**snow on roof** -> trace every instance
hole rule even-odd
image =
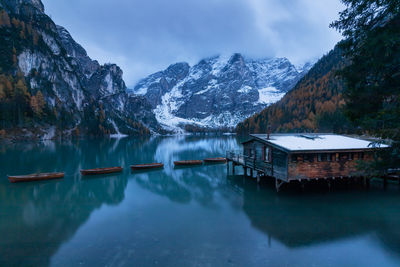
[[[382,144],[377,144],[370,141],[340,135],[330,134],[274,134],[270,135],[269,141],[266,134],[255,134],[251,136],[261,139],[290,151],[296,151],[319,150],[349,150],[366,149],[370,149],[378,147],[384,148],[389,146]]]

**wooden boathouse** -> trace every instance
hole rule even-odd
[[[343,178],[364,177],[367,175],[358,168],[359,161],[370,161],[374,159],[374,152],[379,149],[387,148],[389,146],[382,144],[378,144],[362,139],[340,135],[330,134],[252,134],[250,139],[243,143],[243,152],[227,152],[228,168],[229,174],[229,162],[232,162],[232,172],[235,173],[235,166],[243,166],[246,176],[249,169],[251,176],[256,175],[258,182],[263,177],[270,177],[275,179],[275,185],[278,192],[283,184],[296,181],[327,179],[328,183],[332,179]]]

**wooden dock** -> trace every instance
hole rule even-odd
[[[246,156],[239,152],[228,151],[226,156],[227,162],[227,171],[229,175],[230,162],[232,166],[232,175],[235,175],[235,166],[243,166],[244,176],[248,177],[248,176],[256,178],[259,183],[261,179],[263,177],[271,178],[275,179],[275,185],[278,192],[280,188],[286,181],[280,179],[275,175],[274,171],[273,164],[265,161],[259,160],[253,157]]]
[[[390,173],[386,175],[378,177],[348,176],[314,178],[295,180],[288,180],[280,179],[280,171],[274,172],[274,163],[269,163],[255,158],[246,156],[241,152],[228,151],[226,155],[227,163],[227,172],[229,176],[231,168],[232,175],[235,175],[236,167],[239,166],[243,168],[244,176],[247,177],[255,178],[258,183],[263,179],[274,179],[276,190],[280,191],[281,186],[286,183],[295,182],[299,182],[302,188],[304,188],[306,182],[325,180],[329,188],[331,188],[331,184],[335,181],[345,181],[348,183],[360,183],[369,189],[371,180],[378,180],[383,182],[383,187],[387,188],[389,181],[397,182],[400,187],[400,171],[395,173]]]

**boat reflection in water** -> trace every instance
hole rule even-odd
[[[141,140],[135,139],[83,140],[59,143],[55,142],[36,144],[0,144],[0,266],[17,265],[50,266],[74,266],[79,264],[93,266],[113,265],[126,266],[134,264],[139,266],[161,264],[167,266],[208,265],[258,266],[267,263],[274,265],[339,265],[344,262],[356,265],[400,265],[400,215],[398,211],[400,198],[398,191],[371,190],[367,191],[352,190],[314,193],[284,192],[276,193],[272,185],[257,183],[241,176],[227,176],[226,165],[201,165],[188,168],[175,169],[173,161],[225,157],[225,151],[239,149],[239,141],[234,137],[181,137],[160,137]],[[15,173],[16,169],[21,173],[65,171],[65,178],[59,181],[36,182],[24,184],[9,184],[6,174]],[[124,172],[84,180],[78,171],[95,166],[123,166]],[[131,172],[129,165],[157,162],[164,163],[164,168],[145,172]]]

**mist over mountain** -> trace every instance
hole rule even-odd
[[[297,84],[312,66],[312,62],[298,67],[285,58],[250,59],[238,53],[226,56],[217,56],[206,58],[192,66],[184,62],[174,64],[141,80],[132,90],[128,90],[122,77],[124,71],[115,64],[101,64],[89,57],[85,49],[75,41],[67,29],[54,23],[46,14],[41,0],[0,0],[1,15],[0,74],[0,123],[2,130],[2,135],[32,138],[53,138],[58,136],[87,135],[140,135],[205,131],[232,131],[238,123],[278,101]]]

